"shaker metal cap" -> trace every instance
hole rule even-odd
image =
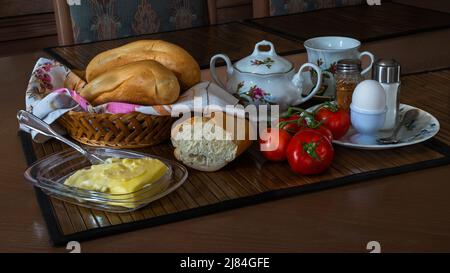
[[[379,59],[373,66],[373,79],[381,83],[396,83],[400,82],[401,67],[399,63],[393,59]]]
[[[337,71],[340,72],[346,73],[361,72],[362,68],[361,63],[361,61],[356,59],[342,59],[344,60],[339,60],[337,64]]]

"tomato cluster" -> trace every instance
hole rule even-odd
[[[287,159],[292,170],[298,174],[309,175],[322,173],[330,166],[334,157],[334,151],[332,143],[333,139],[338,139],[344,136],[350,127],[350,118],[348,112],[338,108],[334,103],[326,103],[315,111],[311,113],[298,108],[290,108],[286,116],[279,119],[278,128],[270,128],[260,135],[260,149],[263,155],[270,161],[283,161]]]

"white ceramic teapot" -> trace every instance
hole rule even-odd
[[[257,105],[266,104],[275,104],[280,106],[280,111],[285,111],[290,106],[298,105],[310,99],[320,90],[322,81],[322,74],[321,70],[318,66],[311,63],[304,63],[296,74],[292,63],[276,54],[275,49],[272,43],[267,41],[261,41],[255,45],[253,53],[249,56],[244,58],[232,65],[230,60],[227,55],[220,54],[213,56],[210,63],[210,68],[212,79],[220,86],[241,100],[245,104],[249,103]],[[316,71],[318,76],[317,83],[310,93],[312,86],[305,86],[302,74],[307,67],[310,67]],[[216,63],[218,59],[223,59],[227,66],[227,83],[223,84],[218,78],[216,72]],[[270,51],[260,51],[259,46],[270,46]],[[306,96],[303,95],[309,92]]]

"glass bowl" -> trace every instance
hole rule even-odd
[[[48,195],[66,202],[89,208],[117,213],[124,213],[134,211],[146,206],[150,203],[167,195],[175,190],[183,184],[187,178],[188,172],[184,166],[176,162],[155,156],[137,152],[125,150],[117,150],[105,148],[86,148],[91,152],[103,159],[112,158],[153,158],[161,160],[168,167],[168,171],[158,180],[145,186],[136,192],[125,194],[112,194],[95,191],[80,189],[64,185],[65,180],[75,172],[85,168],[89,168],[92,164],[82,155],[74,150],[65,150],[44,158],[35,163],[25,171],[25,178],[35,186],[41,189]]]

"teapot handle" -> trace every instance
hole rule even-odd
[[[295,104],[300,104],[312,98],[320,89],[322,85],[322,71],[317,65],[310,63],[306,63],[301,66],[301,67],[297,73],[294,77],[292,81],[294,85],[298,88],[299,88],[299,96],[300,96]],[[304,98],[300,95],[303,93],[301,75],[302,73],[307,67],[310,67],[315,70],[318,76],[317,77],[317,82],[315,87],[310,93],[307,97]]]
[[[225,61],[227,68],[227,81],[232,75],[234,70],[230,60],[229,57],[223,54],[217,54],[211,58],[210,65],[210,73],[213,80],[216,84],[222,88],[222,89],[227,90],[226,85],[221,82],[217,75],[216,70],[216,63],[218,59],[222,59]]]
[[[255,56],[263,54],[271,56],[275,56],[277,55],[273,44],[269,41],[264,40],[259,42],[255,45],[255,46],[252,56]],[[259,47],[261,46],[268,46],[270,47],[269,51],[260,51]]]

